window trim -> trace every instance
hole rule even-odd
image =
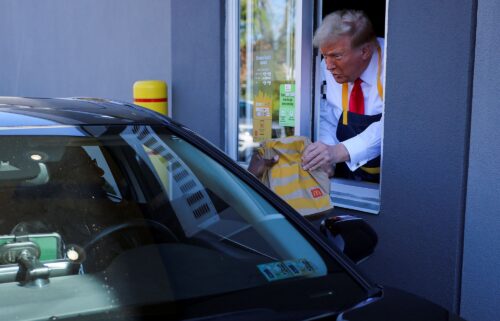
[[[226,53],[227,57],[226,62],[226,92],[225,115],[225,152],[235,161],[237,157],[238,137],[238,130],[239,82],[239,22],[240,0],[228,0],[226,4]]]
[[[303,136],[312,137],[312,130],[313,112],[312,97],[313,89],[312,85],[313,81],[313,66],[311,57],[313,57],[312,39],[313,35],[314,5],[312,1],[295,0],[296,25],[295,44],[295,79],[296,87],[301,89],[296,91],[295,96],[296,101],[295,118],[295,130],[294,134],[298,136]],[[309,45],[303,46],[304,43]]]

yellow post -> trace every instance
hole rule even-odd
[[[133,86],[133,90],[134,104],[136,104],[155,111],[165,115],[167,115],[168,109],[168,102],[167,85],[164,81],[158,80],[144,80],[140,81],[136,81]]]

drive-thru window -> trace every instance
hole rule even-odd
[[[320,78],[319,66],[321,61],[321,55],[318,50],[312,47],[313,32],[326,14],[340,9],[349,8],[365,11],[372,22],[378,37],[385,38],[385,1],[317,1],[313,2],[301,0],[242,0],[228,2],[228,41],[227,90],[228,96],[227,125],[227,152],[243,166],[247,165],[255,148],[265,139],[297,135],[310,137],[314,140],[318,139],[320,117],[319,106],[325,95],[325,85]],[[331,195],[334,205],[376,214],[380,207],[380,182],[376,183],[333,177],[332,182]]]

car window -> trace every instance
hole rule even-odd
[[[18,130],[18,135],[0,136],[0,199],[3,208],[0,218],[0,291],[0,302],[8,303],[11,298],[2,288],[20,292],[25,288],[42,287],[45,294],[30,291],[29,302],[42,302],[48,316],[93,313],[120,309],[124,307],[162,304],[250,291],[284,291],[293,297],[313,294],[320,288],[341,292],[335,302],[340,306],[364,296],[363,289],[319,246],[290,222],[279,210],[233,173],[182,137],[162,127],[140,125],[118,126],[81,126],[85,136],[43,134],[43,129],[36,137]],[[37,311],[26,310],[12,302],[11,317],[35,318]],[[70,288],[76,296],[86,295],[93,299],[82,301],[66,296]],[[269,298],[266,301],[284,304],[283,299]],[[287,298],[288,305],[295,306],[297,298]]]
[[[138,155],[144,155],[145,164],[153,168],[158,180],[162,182],[163,191],[176,213],[184,233],[188,237],[193,237],[200,233],[210,234],[219,239],[239,244],[239,246],[262,256],[276,260],[287,258],[308,258],[313,261],[318,275],[326,274],[326,268],[320,257],[304,238],[271,206],[258,197],[252,190],[210,158],[176,136],[168,135],[161,138],[149,129],[143,128],[143,133],[148,132],[148,140],[141,142],[143,149],[138,151]],[[280,240],[286,236],[288,240],[284,243]]]

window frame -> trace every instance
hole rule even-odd
[[[319,105],[321,94],[321,85],[319,77],[321,57],[318,51],[313,48],[312,43],[313,34],[316,27],[315,22],[320,23],[322,19],[322,0],[313,1],[295,0],[295,10],[296,14],[295,23],[295,80],[296,88],[301,88],[295,92],[296,105],[295,110],[295,122],[294,135],[311,137],[314,142],[319,136]],[[226,1],[226,69],[225,79],[226,83],[225,122],[225,151],[233,160],[237,160],[238,154],[238,119],[240,86],[239,77],[240,72],[239,68],[240,50],[239,46],[240,0]],[[356,182],[337,178],[335,182],[331,178],[331,188],[330,197],[334,206],[350,209],[372,214],[378,214],[380,210],[381,183]],[[385,66],[387,54],[384,47],[383,62]],[[239,162],[242,167],[246,168],[248,164]]]
[[[381,207],[382,178],[384,134],[382,128],[381,147],[381,171],[379,183],[364,182],[360,182],[348,179],[338,178],[335,179],[331,178],[331,186],[330,197],[334,206],[347,209],[359,211],[365,213],[379,215]],[[319,134],[320,111],[319,107],[322,94],[322,86],[320,78],[320,65],[322,58],[321,54],[319,50],[315,50],[311,56],[315,63],[314,68],[309,72],[314,73],[313,104],[313,141],[317,141]],[[317,24],[315,28],[321,23],[323,14],[323,0],[316,0],[317,4],[315,13]],[[387,53],[387,41],[384,41],[382,63],[386,69]],[[384,78],[382,82],[384,85],[384,95],[383,100],[385,113],[385,99],[386,95],[385,84],[386,73],[384,73]],[[385,14],[385,30],[384,39],[387,40],[387,8]]]

